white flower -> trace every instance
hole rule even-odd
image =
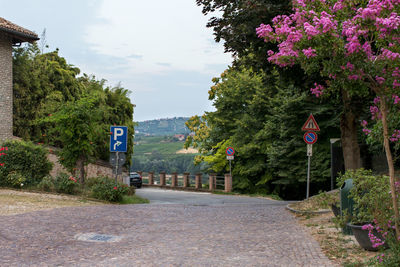
[[[21,187],[25,184],[21,183]]]

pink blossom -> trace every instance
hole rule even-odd
[[[362,9],[360,7],[359,12],[361,13],[361,17],[365,20],[369,19],[374,20],[379,14],[381,10],[381,8],[374,8],[369,7]]]
[[[337,1],[339,2],[335,3],[332,9],[333,12],[336,12],[342,9],[343,9],[344,6],[343,5],[342,1]]]
[[[400,54],[389,50],[384,48],[381,49],[382,54],[381,54],[383,58],[385,58],[391,60],[395,60],[399,58],[400,58]]]
[[[315,83],[314,84],[315,87],[310,89],[311,93],[315,95],[316,97],[320,97],[323,93],[323,92],[325,89],[325,87],[319,84]]]
[[[348,62],[347,61],[346,68],[349,69],[351,71],[355,70],[354,69],[354,65],[352,63]]]
[[[270,36],[273,31],[272,27],[269,25],[261,24],[257,29],[256,27],[256,32],[258,37],[260,38],[264,38]]]
[[[379,108],[376,106],[370,106],[370,112],[372,116],[372,120],[377,119],[375,118],[381,119],[381,114]]]
[[[342,25],[342,34],[346,37],[351,37],[355,35],[357,31],[358,27],[359,26],[354,25],[353,22],[349,21],[344,21]]]
[[[393,87],[400,87],[400,81],[396,80],[394,80],[393,83]]]
[[[396,67],[393,72],[392,75],[392,77],[400,77],[400,72],[398,67]]]
[[[398,13],[392,12],[389,18],[377,18],[376,20],[376,24],[378,29],[388,31],[392,30],[396,30],[399,28],[400,24],[400,17],[396,14]]]
[[[390,140],[392,142],[397,142],[400,138],[400,130],[394,130],[394,132],[391,137]]]
[[[347,50],[349,54],[355,53],[361,50],[361,45],[359,41],[357,36],[352,36],[354,37],[348,38],[348,42],[349,41],[345,46],[346,51]]]
[[[394,102],[394,104],[396,104],[400,103],[400,97],[397,95],[392,95],[392,98]]]
[[[350,80],[358,80],[360,78],[359,75],[353,74],[354,75],[349,75],[348,78]]]
[[[308,39],[312,39],[310,38],[319,34],[321,33],[312,25],[307,22],[304,23],[304,28],[307,35],[308,35]]]
[[[293,4],[296,5],[296,4],[302,7],[306,7],[306,3],[305,5],[304,0],[295,0]]]
[[[365,128],[362,130],[365,134],[366,135],[367,135],[371,133],[371,130],[369,129]]]
[[[385,78],[379,76],[375,76],[375,81],[376,79],[377,83],[381,85],[382,84],[385,82]]]
[[[317,55],[316,52],[316,50],[310,47],[307,49],[303,49],[302,51],[307,58],[314,57]]]
[[[368,125],[368,122],[365,120],[364,119],[361,123],[362,126],[365,127]]]
[[[369,59],[371,59],[373,55],[372,49],[370,44],[369,42],[365,42],[362,47],[363,50]]]
[[[322,32],[325,33],[326,33],[332,30],[336,30],[337,26],[337,21],[334,20],[332,15],[328,14],[327,12],[323,11],[322,13],[321,11],[321,16],[320,18],[316,17],[313,18],[313,21],[316,26],[322,27]]]

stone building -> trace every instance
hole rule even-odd
[[[12,46],[17,46],[24,42],[33,42],[39,39],[37,34],[0,17],[0,123],[0,140],[10,139],[13,135],[13,94],[12,61]]]

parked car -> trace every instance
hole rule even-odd
[[[130,186],[135,186],[137,188],[141,188],[142,184],[142,179],[141,175],[137,174],[139,173],[134,172],[130,172],[129,177]]]

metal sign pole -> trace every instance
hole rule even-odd
[[[310,170],[311,156],[308,156],[308,163],[307,178],[307,188],[306,199],[310,198],[309,197],[310,181]]]
[[[231,160],[229,160],[230,172],[230,176],[233,181],[232,177],[231,166]]]
[[[119,152],[116,152],[116,171],[115,182],[117,183],[118,172],[119,164]]]

